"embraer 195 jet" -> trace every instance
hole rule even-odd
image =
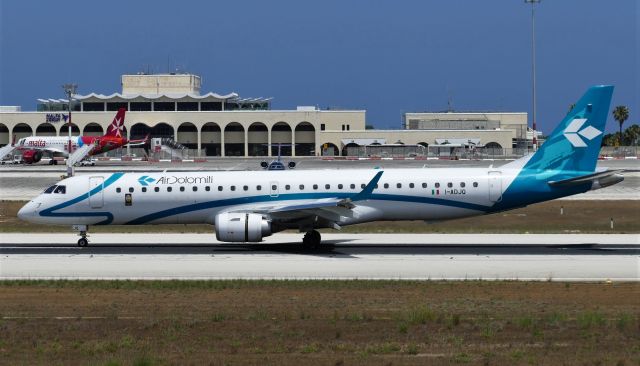
[[[217,240],[227,242],[259,242],[265,237],[286,229],[295,229],[305,233],[302,244],[314,248],[322,242],[317,228],[332,228],[378,220],[445,220],[494,213],[610,186],[624,180],[619,171],[596,171],[596,164],[614,86],[594,86],[589,89],[538,150],[534,153],[500,167],[478,168],[437,168],[361,170],[197,172],[166,172],[91,174],[67,178],[50,187],[23,207],[18,214],[19,218],[37,224],[70,225],[81,234],[77,245],[87,246],[87,227],[94,225],[192,224],[199,223],[214,224]]]

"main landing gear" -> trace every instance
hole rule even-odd
[[[303,246],[308,249],[318,249],[321,245],[321,235],[318,231],[314,230],[311,230],[304,235],[303,240]]]
[[[78,234],[80,238],[77,243],[79,247],[84,247],[88,246],[89,243],[87,237],[88,226],[86,225],[74,225],[73,224],[72,229],[79,232]]]

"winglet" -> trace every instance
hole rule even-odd
[[[365,187],[362,191],[351,197],[350,196],[350,201],[354,202],[355,201],[365,200],[369,198],[379,181],[383,173],[383,171],[379,171]]]

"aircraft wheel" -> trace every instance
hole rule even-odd
[[[54,165],[55,164],[55,160],[53,159],[52,158],[49,162],[49,165]]]
[[[311,230],[304,235],[303,240],[303,245],[307,248],[312,249],[316,249],[320,247],[321,243],[321,235],[318,231],[314,230]]]
[[[83,237],[78,240],[78,246],[83,247],[89,246],[88,245],[88,241],[87,239]]]

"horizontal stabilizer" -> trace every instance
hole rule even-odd
[[[552,181],[548,182],[549,185],[555,187],[569,187],[584,184],[590,182],[595,185],[593,189],[603,188],[620,182],[625,179],[621,174],[625,170],[607,170],[573,178],[557,181]]]

